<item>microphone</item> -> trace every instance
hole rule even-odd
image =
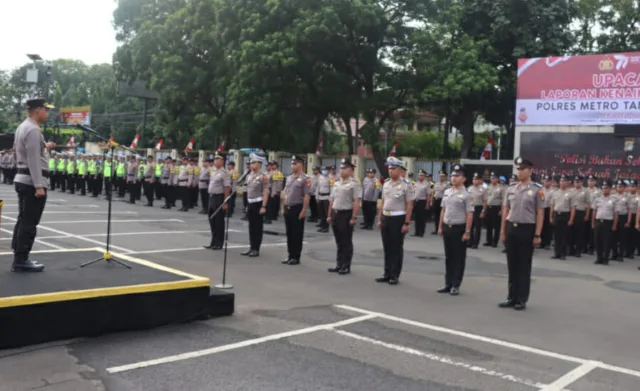
[[[250,172],[250,170],[246,170],[243,174],[238,180],[238,185],[240,185],[243,181],[248,176]]]

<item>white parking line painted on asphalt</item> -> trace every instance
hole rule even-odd
[[[598,368],[633,376],[640,377],[640,371],[625,368],[563,354],[535,348],[510,342],[482,336],[465,332],[415,321],[404,318],[359,308],[347,305],[333,305],[336,307],[349,311],[364,314],[374,315],[375,317],[405,324],[421,328],[439,332],[503,347],[552,358],[564,361],[578,363],[582,365],[595,362]]]
[[[69,238],[69,236],[67,235],[61,235],[57,236],[43,236],[38,238],[38,240],[58,239]],[[8,238],[0,238],[0,241],[9,241],[13,239],[10,237]],[[3,229],[2,232],[12,233],[12,231]]]
[[[111,220],[111,223],[128,223],[149,222],[174,222],[185,223],[185,221],[177,219],[132,219],[130,220]],[[68,221],[46,221],[45,224],[74,224],[95,223],[99,223],[106,224],[108,220],[72,220]]]
[[[142,251],[138,251],[132,252],[129,254],[148,254],[170,252],[197,251],[204,250],[208,250],[201,246],[202,247],[183,248],[165,249]],[[261,247],[287,246],[285,242],[281,243],[270,243],[262,244]],[[248,244],[241,245],[237,244],[230,244],[226,247],[229,249],[247,248]]]
[[[178,234],[201,233],[210,233],[210,230],[191,230],[189,231],[147,231],[139,232],[111,233],[112,236],[120,236],[141,235],[150,235],[173,234]],[[95,237],[106,236],[106,233],[98,233],[96,234],[78,235],[84,237]],[[244,231],[232,229],[229,229],[229,232],[235,232],[237,233],[242,232],[246,232]]]
[[[112,374],[153,366],[200,357],[250,346],[300,335],[307,334],[323,330],[330,330],[334,328],[356,323],[375,318],[375,315],[365,315],[337,322],[309,327],[305,328],[271,335],[220,346],[207,349],[180,354],[126,365],[107,368],[106,371]]]
[[[380,346],[397,351],[424,358],[444,364],[450,365],[488,376],[499,378],[503,380],[538,388],[544,388],[546,385],[532,380],[519,377],[492,370],[482,367],[458,361],[455,361],[448,357],[439,356],[435,354],[429,353],[403,346],[389,343],[367,337],[346,331],[340,330],[332,330],[343,336]]]
[[[98,211],[46,211],[42,214],[45,216],[53,214],[82,214],[103,215],[107,215],[107,210],[100,210]],[[132,211],[120,211],[116,212],[112,212],[112,215],[136,215],[139,213]],[[16,212],[10,211],[12,212],[4,212],[4,214],[16,214],[20,213],[16,211]]]
[[[71,206],[67,205],[61,205],[51,204],[47,203],[45,207],[45,214],[46,212],[47,214],[46,209],[51,208],[62,208],[60,207],[68,208]],[[100,206],[96,205],[74,205],[71,207],[76,208],[100,208]],[[16,207],[17,209],[18,205],[16,204],[5,204],[4,207]]]
[[[562,391],[564,387],[568,386],[586,375],[590,372],[598,367],[600,363],[595,361],[588,361],[571,371],[567,373],[552,383],[541,389],[541,391]]]
[[[63,247],[59,246],[46,242],[41,239],[36,238],[34,242],[39,243],[55,249],[60,250],[64,249]],[[3,228],[1,229],[0,230],[3,232],[8,233],[13,235],[13,231]],[[8,240],[12,240],[12,238],[8,238]]]

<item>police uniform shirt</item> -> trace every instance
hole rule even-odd
[[[486,190],[487,196],[487,206],[501,206],[503,202],[506,187],[499,184],[493,185],[493,184],[488,186]]]
[[[127,169],[127,182],[133,182],[137,179],[136,178],[138,170],[137,162],[133,162],[128,164]]]
[[[269,187],[269,179],[267,175],[261,172],[256,173],[252,172],[247,176],[246,185],[248,202],[249,201],[250,203],[263,201],[262,198],[264,189]]]
[[[613,196],[615,200],[614,202],[615,208],[615,212],[619,215],[627,215],[629,211],[628,209],[629,207],[629,198],[628,194],[617,194]]]
[[[553,197],[553,193],[557,190],[552,187],[543,187],[542,190],[544,193],[545,197],[544,204],[544,208],[550,208],[551,206],[551,201]]]
[[[171,165],[169,164],[164,164],[162,167],[161,179],[161,183],[164,184],[170,185],[171,184],[170,179],[171,181]]]
[[[175,165],[173,166],[172,166],[170,172],[171,170],[170,184],[173,186],[178,186],[179,184],[181,171],[179,166]]]
[[[198,185],[199,189],[208,189],[209,185],[210,179],[211,170],[208,168],[203,168],[200,172],[198,178]]]
[[[587,206],[591,207],[591,193],[582,187],[581,189],[574,189],[574,191],[571,198],[572,200],[571,206],[576,208],[577,211],[586,211]]]
[[[289,175],[286,181],[286,185],[284,189],[284,194],[286,198],[285,206],[293,206],[298,205],[303,203],[305,195],[309,194],[310,188],[310,178],[306,174],[302,173],[297,176],[294,174]]]
[[[594,188],[587,188],[587,190],[590,194],[591,204],[591,208],[595,208],[594,207],[595,200],[601,196],[602,196],[602,190],[596,187],[592,187]]]
[[[394,212],[406,212],[406,201],[415,201],[415,191],[413,186],[405,181],[401,179],[397,181],[389,180],[384,183],[382,191],[383,201],[383,215],[390,215]]]
[[[317,191],[319,176],[321,175],[317,174],[314,174],[310,176],[311,182],[310,190],[310,194],[315,196]]]
[[[550,201],[551,206],[555,212],[571,212],[573,194],[570,189],[563,190],[559,189],[554,191],[552,196],[551,203]]]
[[[30,118],[26,118],[16,130],[14,138],[14,148],[16,152],[16,167],[21,168],[28,169],[30,174],[16,174],[14,181],[36,187],[48,188],[49,180],[42,175],[43,170],[47,170],[49,157],[49,153],[46,147],[44,137],[37,123]],[[13,158],[8,155],[8,160]],[[6,165],[5,168],[11,168]]]
[[[191,175],[190,174],[191,168],[187,165],[183,165],[179,170],[178,181],[178,185],[181,187],[189,187]]]
[[[145,170],[144,176],[145,180],[149,183],[153,183],[155,179],[155,166],[151,163],[147,163]]]
[[[362,187],[363,191],[362,198],[363,201],[377,201],[378,195],[377,193],[380,189],[380,184],[379,179],[366,177],[362,182]]]
[[[449,183],[440,181],[435,184],[433,188],[434,192],[434,198],[438,199],[442,199],[444,196],[444,191],[450,187]]]
[[[483,206],[484,202],[487,198],[487,193],[482,185],[476,186],[478,185],[473,185],[468,188],[468,192],[472,195],[473,199],[473,205],[471,206]]]
[[[278,170],[274,170],[271,174],[271,181],[270,190],[272,195],[278,195],[283,189],[283,185],[284,177],[282,173]]]
[[[354,201],[361,198],[361,190],[357,181],[351,177],[345,180],[340,179],[336,181],[331,190],[330,200],[333,201],[333,210],[352,210]]]
[[[525,185],[519,183],[516,183],[508,187],[503,205],[510,208],[507,218],[511,223],[530,224],[535,224],[537,211],[539,209],[544,208],[545,195],[541,187],[532,183]]]
[[[614,220],[615,205],[616,199],[613,195],[606,196],[602,195],[595,200],[594,205],[596,212],[596,216],[595,216],[597,220]]]
[[[237,170],[235,169],[228,171],[230,179],[230,190],[232,191],[236,190],[238,182],[239,176],[239,174]]]
[[[637,195],[639,194],[633,194],[629,193],[628,198],[628,205],[630,213],[631,214],[636,214],[637,212],[640,196]]]
[[[210,170],[210,174],[208,192],[210,194],[224,194],[224,187],[231,187],[231,176],[229,172],[222,168],[218,168],[220,169]]]
[[[428,181],[424,180],[424,181],[420,182],[422,181],[415,182],[414,186],[415,192],[415,200],[426,200],[430,192],[430,185]]]
[[[456,189],[452,187],[445,191],[442,203],[442,208],[445,208],[445,213],[443,219],[443,223],[446,224],[457,225],[466,223],[467,212],[473,212],[474,208],[475,196],[469,191],[463,187]]]
[[[318,184],[316,196],[317,200],[329,200],[331,191],[332,184],[332,180],[333,180],[330,176],[326,175],[320,175],[318,179]]]

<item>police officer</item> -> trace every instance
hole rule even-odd
[[[543,175],[543,191],[545,195],[544,206],[544,218],[543,227],[541,235],[541,241],[540,248],[548,249],[551,244],[553,236],[553,227],[550,222],[551,214],[550,202],[553,197],[553,194],[556,189],[552,187],[552,178],[548,175]]]
[[[67,187],[70,194],[75,194],[76,169],[76,159],[74,155],[70,154],[68,159],[66,168],[67,180]]]
[[[318,232],[327,233],[329,225],[328,226],[327,220],[331,189],[335,181],[333,177],[330,176],[328,167],[324,167],[321,171],[321,174],[318,179],[316,198],[319,211],[319,227]]]
[[[430,184],[426,179],[426,171],[421,168],[418,172],[418,180],[415,184],[415,204],[413,209],[415,228],[414,226],[415,232],[413,236],[419,237],[423,237],[425,233],[427,214],[429,205],[428,201],[430,193]]]
[[[360,228],[370,230],[374,227],[377,208],[377,202],[381,186],[380,182],[376,177],[376,169],[371,168],[367,169],[366,176],[362,182],[362,205],[363,221]]]
[[[275,161],[271,161],[271,174],[270,181],[271,185],[270,192],[270,199],[269,203],[268,212],[269,216],[265,222],[269,224],[273,221],[277,220],[281,205],[281,195],[284,185],[284,177],[283,173],[279,169],[279,164]]]
[[[125,160],[125,156],[120,155],[118,162],[115,167],[116,173],[116,182],[115,182],[118,193],[118,198],[124,198],[126,189],[127,171],[127,164]]]
[[[309,205],[310,211],[310,216],[308,222],[318,223],[318,207],[316,197],[317,188],[318,184],[318,178],[320,174],[320,167],[315,165],[312,169],[312,175],[310,176],[311,180],[310,195],[310,201]]]
[[[590,194],[591,201],[588,219],[589,222],[586,226],[586,248],[585,250],[588,254],[593,255],[595,250],[595,240],[594,231],[592,227],[591,221],[593,220],[593,214],[594,204],[596,199],[601,196],[602,192],[597,186],[597,178],[593,175],[589,175],[587,181],[587,190]]]
[[[230,175],[224,167],[224,157],[216,152],[214,159],[214,167],[210,169],[210,178],[208,191],[210,196],[209,203],[209,211],[208,216],[212,235],[210,245],[204,247],[208,249],[218,250],[223,248],[225,237],[225,213],[228,209],[228,204],[224,202],[229,196],[230,192],[231,179]]]
[[[249,231],[250,247],[248,251],[241,254],[250,257],[258,257],[263,237],[263,227],[264,221],[263,217],[267,210],[267,205],[269,198],[269,177],[261,171],[262,165],[265,159],[254,153],[249,156],[250,168],[251,171],[247,177],[245,183],[248,204],[247,209],[247,215],[249,223]]]
[[[49,177],[50,185],[49,189],[51,190],[55,189],[56,185],[55,179],[56,175],[57,151],[51,151],[51,154],[48,163]],[[3,158],[1,157],[0,157],[1,160]]]
[[[413,206],[415,198],[414,186],[401,179],[401,173],[404,169],[404,162],[394,157],[388,157],[386,161],[389,171],[389,178],[385,182],[382,189],[382,197],[378,220],[378,227],[381,231],[384,255],[384,274],[375,280],[381,283],[386,282],[392,285],[398,284],[402,268],[404,237],[409,231]]]
[[[191,158],[189,163],[190,167],[189,174],[191,178],[190,185],[188,190],[189,194],[189,208],[197,208],[198,201],[199,195],[199,184],[198,180],[202,169],[198,165],[198,161],[195,157]]]
[[[213,163],[213,159],[208,159],[203,162],[203,167],[199,174],[198,179],[198,185],[202,208],[199,214],[208,214],[208,201],[209,197],[208,190],[210,180],[211,164]]]
[[[439,236],[443,237],[445,253],[446,272],[445,277],[445,286],[437,291],[440,293],[448,293],[455,296],[459,294],[459,289],[463,278],[466,261],[466,244],[471,238],[471,230],[475,216],[474,196],[469,190],[465,189],[464,184],[466,179],[464,169],[461,165],[457,164],[452,167],[451,181],[453,186],[445,191],[442,202],[442,209],[438,232]]]
[[[624,180],[618,179],[616,186],[616,193],[614,196],[616,200],[614,203],[615,207],[615,213],[617,217],[613,230],[612,260],[613,259],[623,263],[623,255],[626,251],[627,245],[627,229],[630,225],[630,222],[628,218],[630,213],[628,196],[626,192],[626,184]]]
[[[156,200],[161,200],[163,196],[162,190],[164,186],[161,180],[163,169],[164,164],[161,158],[158,158],[155,167],[154,177],[155,175],[154,188],[155,196]]]
[[[550,223],[555,227],[554,234],[555,241],[554,246],[555,254],[551,259],[556,259],[565,260],[569,244],[568,240],[569,230],[569,222],[574,222],[575,211],[572,207],[573,203],[573,193],[569,187],[570,179],[567,175],[560,175],[560,188],[554,192],[550,203],[551,211]]]
[[[441,204],[444,193],[445,190],[450,187],[446,180],[447,178],[447,174],[443,169],[439,173],[439,178],[438,182],[434,186],[433,191],[432,207],[433,215],[435,223],[435,230],[431,234],[437,234],[441,212]]]
[[[146,206],[151,207],[153,206],[154,194],[156,177],[155,176],[156,167],[154,163],[153,156],[149,155],[147,158],[147,165],[145,166],[144,179],[144,194],[147,200]]]
[[[639,203],[639,197],[637,193],[637,184],[635,180],[629,179],[627,188],[629,207],[629,222],[627,230],[627,249],[625,254],[625,258],[634,259],[634,255],[637,247],[640,241],[640,237],[639,233],[635,228],[637,217],[637,211]]]
[[[284,199],[281,213],[285,220],[285,224],[287,240],[288,257],[281,263],[291,265],[298,265],[300,261],[306,214],[310,198],[310,193],[311,179],[303,173],[304,161],[302,157],[294,155],[291,160],[292,170],[292,174],[287,177],[283,194]]]
[[[487,196],[487,206],[485,212],[484,211],[487,232],[486,235],[486,242],[482,245],[486,246],[497,247],[500,234],[501,218],[501,209],[504,198],[506,187],[499,183],[499,179],[495,173],[496,172],[491,172],[490,177],[491,184],[486,188]]]
[[[113,187],[113,182],[112,182],[116,161],[112,159],[112,154],[108,152],[105,156],[105,159],[103,167],[103,173],[105,192],[105,199],[110,199],[112,195]]]
[[[533,164],[528,160],[518,156],[515,161],[518,182],[511,184],[507,190],[502,213],[501,240],[505,242],[509,277],[509,286],[507,299],[498,305],[502,308],[512,307],[517,310],[524,310],[529,297],[530,290],[532,259],[534,247],[540,244],[540,237],[544,219],[544,193],[541,187],[531,181],[531,173]]]
[[[617,199],[611,193],[612,182],[605,179],[602,183],[601,195],[594,200],[593,205],[592,221],[591,222],[594,233],[595,248],[597,257],[594,263],[597,264],[608,265],[611,248],[613,244],[612,239],[612,231],[617,221],[618,217],[615,211]]]
[[[48,167],[49,151],[56,146],[53,142],[46,143],[40,128],[40,124],[47,121],[49,110],[54,107],[46,103],[44,99],[33,99],[27,101],[28,118],[21,123],[16,130],[14,140],[14,148],[16,152],[16,164],[15,189],[18,195],[18,214],[13,233],[12,246],[14,257],[12,272],[38,272],[44,270],[44,265],[28,259],[37,233],[36,228],[39,223],[46,203],[49,172]]]
[[[66,152],[61,152],[58,160],[57,167],[57,176],[56,181],[59,185],[60,192],[66,192],[66,167],[68,155]]]
[[[77,170],[76,185],[76,189],[82,196],[86,196],[86,190],[87,168],[87,161],[84,154],[79,153],[77,163],[76,162]]]
[[[589,212],[591,205],[591,193],[586,190],[583,185],[584,178],[580,175],[574,176],[574,190],[572,198],[572,208],[575,210],[573,214],[574,218],[569,221],[569,226],[572,227],[570,238],[570,247],[569,254],[579,258],[583,252],[586,252],[585,233],[586,226],[590,225]]]
[[[173,159],[171,157],[167,157],[164,164],[163,164],[161,176],[162,189],[162,193],[165,201],[165,205],[161,209],[170,209],[172,205],[171,203],[173,194],[172,181],[172,163]]]
[[[332,225],[335,240],[337,246],[336,267],[328,269],[329,272],[337,273],[341,275],[349,274],[353,255],[353,232],[360,206],[361,191],[359,182],[353,178],[353,172],[355,167],[350,159],[346,158],[341,161],[339,178],[335,183],[331,191],[327,222]]]
[[[231,185],[230,189],[231,193],[231,197],[229,201],[229,207],[228,212],[229,218],[233,216],[235,209],[237,195],[236,197],[236,190],[238,185],[239,173],[236,169],[235,162],[229,162],[227,165],[227,171],[229,172],[231,180]]]
[[[474,173],[473,178],[473,185],[469,187],[468,191],[473,196],[473,222],[471,240],[466,243],[469,248],[477,249],[480,241],[482,226],[485,216],[485,211],[487,207],[487,198],[488,194],[484,186],[483,178],[478,173]]]
[[[189,167],[186,155],[183,159],[182,163],[179,167],[178,182],[178,187],[179,195],[182,203],[182,207],[178,210],[184,212],[188,211],[190,203],[189,198],[189,188],[191,185],[191,180],[192,176],[190,173],[190,167]]]
[[[177,161],[173,160],[171,162],[171,166],[170,170],[171,174],[170,179],[170,189],[169,191],[171,194],[170,206],[175,208],[177,199],[181,195],[180,193],[181,187],[179,186],[180,182],[181,167],[179,166]]]

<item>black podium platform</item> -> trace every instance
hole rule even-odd
[[[231,315],[234,311],[234,294],[210,288],[210,279],[193,275],[134,257],[113,253],[115,257],[130,264],[133,268],[127,269],[116,264],[101,262],[81,269],[79,264],[102,256],[101,249],[80,249],[76,250],[57,250],[33,252],[33,258],[45,264],[46,268],[43,273],[12,273],[10,270],[13,254],[0,253],[0,342],[0,348],[15,347],[60,339],[98,335],[109,332],[150,328],[163,325],[210,317]]]

